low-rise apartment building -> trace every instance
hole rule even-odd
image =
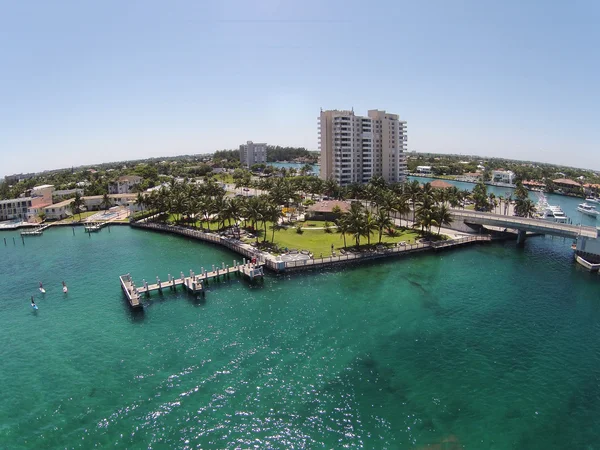
[[[134,175],[120,176],[116,181],[109,184],[108,190],[109,194],[125,194],[132,193],[133,188],[137,185],[140,184],[143,179],[142,177]]]
[[[72,215],[71,205],[75,199],[69,199],[64,201],[44,207],[44,211],[46,220],[61,220]]]

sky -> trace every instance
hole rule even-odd
[[[248,140],[318,150],[317,119],[320,109],[351,109],[365,116],[368,109],[385,109],[408,121],[408,151],[470,154],[539,161],[600,170],[600,86],[600,3],[595,1],[425,1],[379,0],[375,2],[345,0],[167,1],[115,1],[89,2],[56,0],[51,2],[0,2],[0,175],[149,157],[204,153],[237,147]]]

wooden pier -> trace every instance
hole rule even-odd
[[[152,291],[157,291],[162,292],[163,289],[171,289],[175,290],[178,286],[183,286],[189,293],[205,295],[205,287],[211,281],[229,279],[232,274],[244,277],[251,280],[262,279],[264,275],[263,266],[245,260],[241,263],[234,260],[231,267],[222,263],[221,267],[212,265],[212,270],[206,271],[203,267],[198,275],[191,269],[188,277],[182,271],[178,277],[168,274],[167,280],[162,282],[157,275],[155,283],[151,284],[144,280],[141,287],[136,287],[129,274],[120,276],[121,284],[124,291],[132,308],[137,308],[142,307],[142,303],[139,297],[143,294],[149,296]]]

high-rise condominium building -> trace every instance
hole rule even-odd
[[[251,141],[247,141],[247,143],[240,145],[240,161],[243,166],[250,167],[255,164],[262,164],[266,163],[267,159],[267,143],[254,143]]]
[[[367,117],[355,115],[354,111],[322,110],[319,119],[319,144],[321,157],[320,166],[320,178],[324,179],[334,178],[341,185],[347,185],[353,183],[365,183],[375,176],[380,176],[389,182],[403,182],[406,178],[407,168],[404,153],[407,141],[406,122],[400,121],[398,115],[378,110],[369,110]]]

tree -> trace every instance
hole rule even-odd
[[[342,216],[336,222],[337,228],[337,232],[341,234],[344,242],[344,248],[346,248],[346,234],[350,232],[350,229],[347,222],[346,217]]]
[[[387,210],[383,209],[379,209],[374,217],[375,222],[379,233],[379,238],[378,243],[381,243],[383,231],[385,229],[391,229],[394,225],[391,219]]]
[[[368,211],[364,215],[362,223],[362,235],[366,237],[368,241],[368,245],[370,245],[370,239],[372,232],[378,229],[378,225],[376,220],[374,216]]]
[[[536,206],[533,201],[528,198],[524,199],[517,199],[515,209],[517,216],[524,217],[533,217],[536,213]]]
[[[77,191],[75,195],[74,199],[70,206],[72,211],[73,215],[78,214],[79,216],[79,220],[81,220],[81,209],[83,205],[83,201],[79,192]]]
[[[103,196],[101,204],[101,208],[105,210],[105,213],[111,206],[111,199],[109,198],[107,193],[106,192]]]
[[[442,225],[450,225],[453,220],[450,211],[446,205],[442,204],[434,211],[435,219],[438,225],[438,236],[440,233]]]
[[[474,187],[472,195],[475,202],[475,209],[478,211],[488,211],[489,207],[489,202],[487,194],[487,189],[486,185],[482,182],[480,182]]]
[[[354,236],[357,248],[360,246],[360,238],[364,235],[365,225],[364,227],[365,215],[363,212],[363,207],[361,203],[356,201],[351,203],[349,211],[342,216],[348,227],[348,233]]]
[[[144,211],[144,207],[146,206],[146,202],[144,194],[140,191],[137,195],[136,200],[137,205],[141,208],[142,212]]]
[[[407,185],[406,191],[409,199],[412,205],[413,215],[413,223],[414,225],[416,214],[416,204],[421,194],[421,189],[420,184],[417,180],[413,180],[412,182]]]

